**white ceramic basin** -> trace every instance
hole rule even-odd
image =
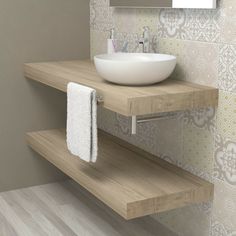
[[[99,75],[106,80],[115,83],[125,85],[145,85],[152,84],[163,81],[169,77],[172,73],[176,65],[176,57],[171,55],[159,54],[133,53],[115,53],[113,54],[108,54],[98,55],[94,57],[95,66]]]

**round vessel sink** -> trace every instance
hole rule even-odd
[[[100,76],[106,80],[117,84],[126,85],[147,85],[157,83],[162,81],[166,79],[171,75],[175,68],[176,64],[176,57],[171,55],[161,54],[134,53],[115,53],[113,54],[108,54],[98,55],[94,57],[95,66],[97,71]]]

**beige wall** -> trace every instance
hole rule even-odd
[[[40,184],[65,178],[58,170],[42,159],[27,147],[24,138],[26,132],[40,129],[61,127],[65,125],[65,119],[66,99],[65,95],[57,91],[26,80],[23,75],[23,62],[29,62],[59,60],[66,60],[82,58],[88,58],[89,52],[89,1],[83,0],[0,0],[0,109],[1,107],[0,119],[0,191],[18,188],[26,186]]]

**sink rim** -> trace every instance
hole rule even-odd
[[[177,57],[173,55],[168,54],[150,53],[124,53],[118,52],[120,53],[104,54],[95,55],[93,60],[102,60],[107,62],[109,61],[110,62],[129,63],[137,63],[142,62],[140,63],[151,62],[165,62],[175,60],[177,60]],[[122,57],[124,58],[119,58],[119,56]]]

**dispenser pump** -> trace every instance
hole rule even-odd
[[[115,45],[115,30],[113,27],[110,31],[110,37],[107,41],[107,53],[110,54],[114,53],[116,52]]]
[[[110,31],[110,39],[114,39],[115,37],[115,29],[113,27]]]

